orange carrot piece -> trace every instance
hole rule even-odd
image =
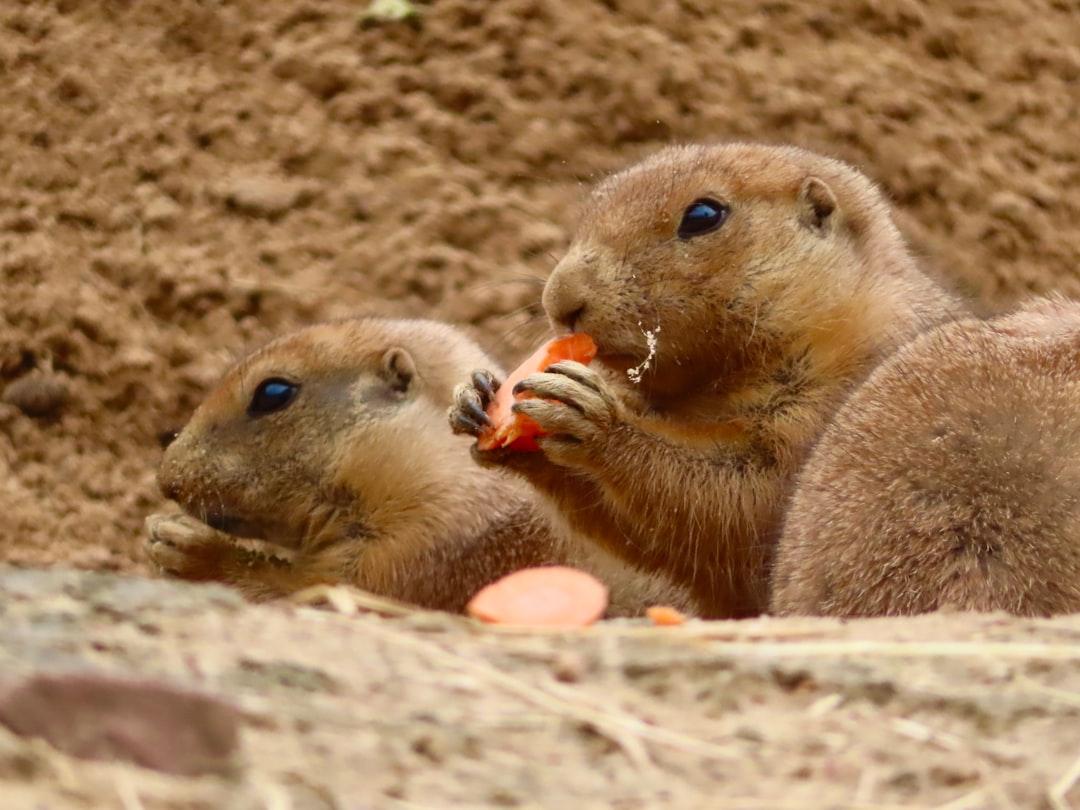
[[[538,424],[526,415],[513,413],[512,408],[516,399],[527,398],[532,395],[525,391],[518,397],[514,396],[513,389],[516,384],[532,374],[546,371],[549,367],[563,360],[573,360],[588,365],[596,356],[597,348],[594,342],[587,334],[575,333],[546,343],[512,372],[502,384],[486,411],[492,423],[481,432],[477,445],[480,450],[491,450],[504,447],[517,451],[538,451],[539,447],[535,440],[537,436],[542,435]]]
[[[686,616],[676,609],[669,606],[658,605],[647,608],[646,615],[655,626],[678,626],[683,625],[686,621]]]
[[[608,606],[608,589],[603,583],[584,571],[564,566],[547,566],[520,570],[510,574],[485,587],[474,596],[467,605],[468,614],[487,623],[522,626],[571,628],[588,626],[600,618]]]

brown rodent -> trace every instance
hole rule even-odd
[[[670,602],[694,612],[686,594],[653,575],[639,573],[585,545],[556,537],[540,514],[527,487],[500,471],[479,469],[469,458],[468,441],[445,430],[445,415],[455,382],[474,366],[491,366],[491,359],[453,327],[436,322],[357,318],[313,326],[276,339],[229,370],[166,451],[158,476],[163,493],[179,502],[188,514],[155,516],[148,520],[150,557],[160,569],[188,579],[225,581],[255,599],[281,596],[313,584],[342,582],[426,607],[459,611],[479,588],[506,573],[531,565],[569,563],[591,570],[612,587],[612,614],[639,614],[648,604]],[[261,554],[251,549],[251,539],[261,541]]]
[[[600,347],[592,366],[563,362],[521,385],[539,396],[516,404],[548,432],[540,453],[473,452],[482,463],[508,466],[520,472],[551,500],[562,520],[625,559],[691,586],[710,616],[740,616],[760,613],[768,603],[768,570],[784,499],[798,466],[841,400],[880,358],[917,333],[963,313],[961,304],[915,265],[893,221],[887,201],[868,179],[850,166],[797,148],[736,143],[668,148],[599,184],[583,208],[574,240],[546,283],[542,302],[555,330],[587,332]],[[495,375],[480,374],[458,388],[449,420],[456,431],[478,433]]]
[[[914,614],[947,608],[1039,615],[1080,612],[1080,303],[1045,299],[992,322],[966,320],[941,327],[907,345],[875,370],[839,411],[800,473],[778,549],[772,606],[775,613],[853,616]]]

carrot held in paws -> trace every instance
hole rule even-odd
[[[492,423],[479,434],[477,445],[480,450],[486,451],[505,447],[517,451],[535,451],[540,450],[535,438],[542,434],[536,422],[526,415],[513,413],[512,409],[515,399],[524,399],[533,395],[526,391],[515,397],[513,390],[516,384],[530,375],[543,372],[556,363],[566,360],[573,360],[587,365],[595,358],[597,351],[595,343],[588,335],[576,333],[547,342],[510,374],[500,387],[486,411]]]

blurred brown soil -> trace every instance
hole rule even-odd
[[[855,162],[880,181],[899,205],[902,225],[923,257],[992,309],[1036,291],[1080,292],[1080,14],[1071,2],[760,2],[685,0],[444,0],[420,7],[419,21],[369,24],[353,0],[245,0],[208,4],[190,0],[13,0],[0,7],[0,174],[0,389],[19,380],[0,405],[0,558],[12,562],[139,570],[141,518],[160,503],[153,481],[159,433],[180,424],[228,360],[254,340],[304,322],[353,312],[428,315],[465,323],[504,359],[523,351],[541,332],[538,284],[567,242],[585,183],[667,142],[741,137],[796,142]]]

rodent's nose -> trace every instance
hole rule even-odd
[[[156,479],[159,490],[169,500],[179,501],[182,494],[180,482],[183,478],[177,466],[175,453],[176,445],[171,450],[167,448],[157,472]]]
[[[580,320],[587,306],[583,305],[572,311],[561,315],[556,318],[557,322],[567,327],[570,332],[574,332],[577,324]]]
[[[571,332],[578,328],[585,313],[586,308],[579,270],[576,263],[564,260],[555,269],[549,278],[543,293],[542,302],[545,310],[553,325],[567,328]]]
[[[170,500],[178,501],[181,493],[180,488],[177,482],[169,479],[159,473],[157,481],[160,490],[163,496]]]

